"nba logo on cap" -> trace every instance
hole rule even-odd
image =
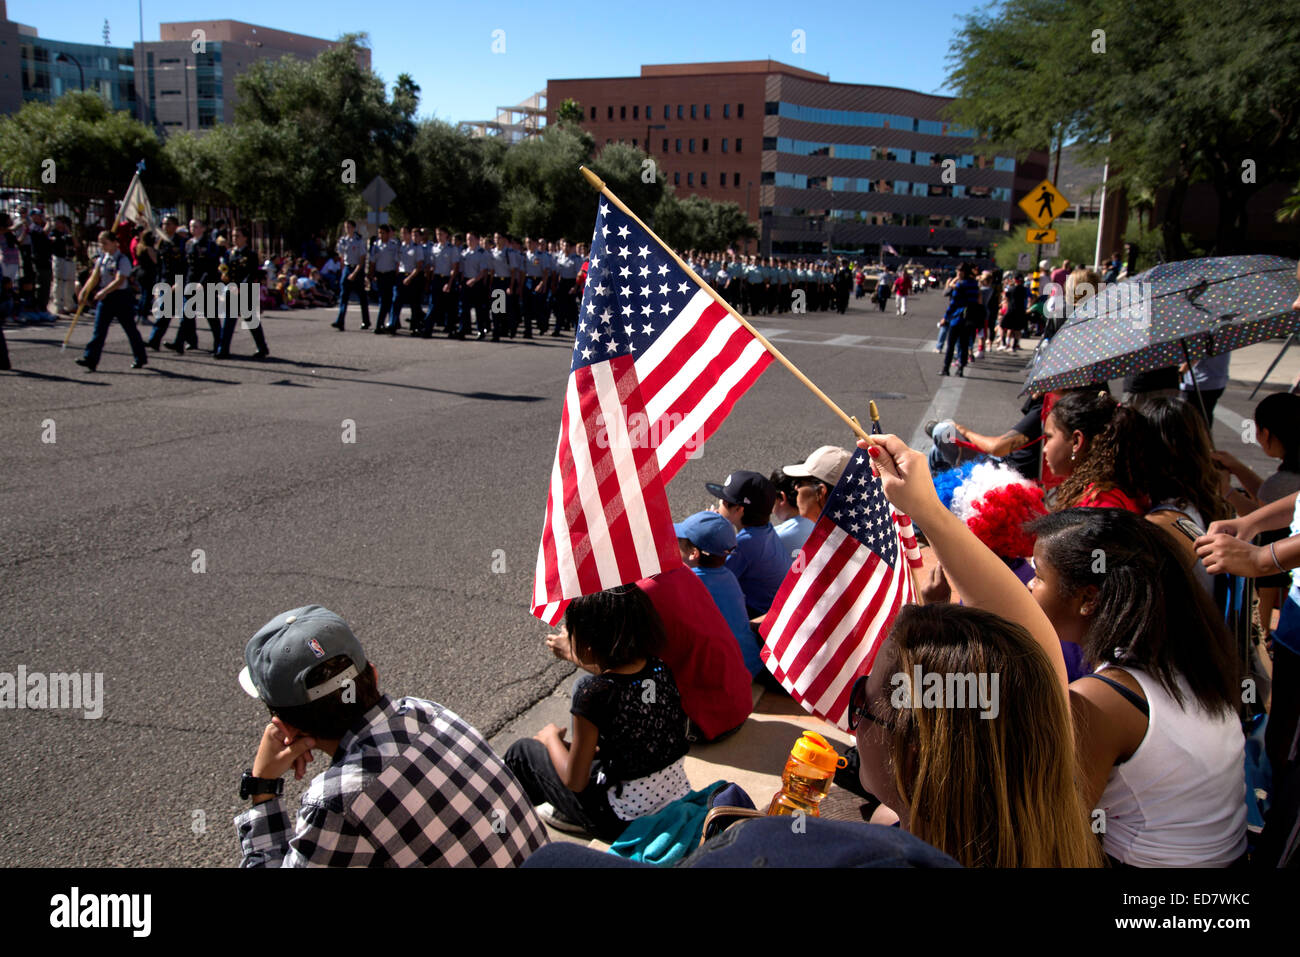
[[[323,648],[315,638],[310,638],[308,641],[308,645],[317,658],[323,658],[325,655]]]

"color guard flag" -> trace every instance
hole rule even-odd
[[[156,229],[151,205],[137,170],[130,183],[122,202],[119,221],[127,221],[151,231]]]
[[[603,197],[599,207],[566,391],[537,564],[532,613],[552,625],[559,621],[568,600],[648,577],[681,563],[664,488],[688,458],[692,458],[773,358],[760,341],[690,277],[653,235]]]
[[[849,698],[855,677],[869,672],[881,642],[901,605],[916,600],[908,567],[921,567],[921,559],[910,518],[894,511],[871,472],[869,454],[859,449],[851,458],[810,535],[777,594],[760,630],[766,644],[760,653],[769,670],[804,708],[846,730]]]

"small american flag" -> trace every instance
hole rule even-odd
[[[852,684],[857,676],[869,672],[877,651],[901,605],[915,600],[909,568],[922,565],[910,518],[894,511],[873,475],[867,452],[858,450],[850,460],[802,550],[803,562],[797,561],[785,579],[760,630],[766,642],[760,656],[784,688],[810,712],[847,730],[847,711]]]
[[[570,599],[651,576],[681,563],[664,487],[713,432],[773,358],[760,342],[680,267],[659,240],[611,203],[601,200],[591,248],[589,273],[581,306],[536,571],[532,611],[536,617],[555,625]]]

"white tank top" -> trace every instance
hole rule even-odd
[[[1228,866],[1246,851],[1244,737],[1236,712],[1212,717],[1200,708],[1181,677],[1178,684],[1188,707],[1184,711],[1153,678],[1136,668],[1123,667],[1141,686],[1149,707],[1148,729],[1139,747],[1127,761],[1112,768],[1098,806],[1105,812],[1104,852],[1125,864],[1142,867]]]

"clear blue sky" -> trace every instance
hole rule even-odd
[[[891,85],[932,93],[952,93],[945,86],[947,48],[962,15],[980,6],[972,0],[919,0],[895,4],[848,2],[700,2],[617,0],[603,4],[464,0],[458,3],[340,2],[336,0],[143,0],[144,40],[158,40],[160,21],[231,19],[331,39],[350,31],[370,34],[373,66],[389,87],[400,72],[410,72],[422,89],[420,113],[452,121],[495,118],[495,107],[517,103],[544,87],[549,78],[638,75],[640,64],[772,58],[827,75],[834,81]],[[112,44],[126,47],[141,38],[138,0],[7,0],[9,19],[36,27],[42,36],[76,42],[101,43],[104,18],[110,20]],[[792,52],[792,31],[804,30],[806,53]],[[492,53],[493,32],[504,29],[505,53]]]

